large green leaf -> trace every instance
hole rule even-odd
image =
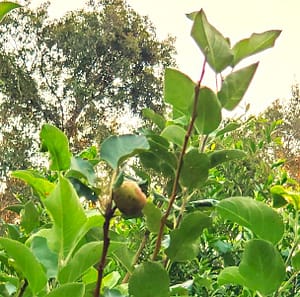
[[[172,105],[174,109],[180,111],[187,116],[191,116],[191,113],[194,100],[194,94],[195,84],[188,76],[181,72],[175,69],[168,68],[165,70],[164,91],[164,101]]]
[[[185,129],[177,125],[169,125],[171,126],[167,126],[161,133],[161,136],[165,138],[169,141],[179,146],[180,147],[184,146],[183,145],[186,133]]]
[[[197,255],[199,251],[199,246],[198,239],[202,233],[203,230],[211,226],[211,218],[206,215],[202,212],[198,211],[195,211],[185,216],[179,228],[174,230],[170,234],[170,244],[166,251],[167,256],[174,262],[179,262],[188,261],[194,259]]]
[[[279,36],[281,32],[280,30],[271,30],[259,34],[255,33],[250,36],[250,38],[244,39],[235,44],[233,48],[234,58],[232,64],[232,66],[234,66],[240,62],[241,60],[271,47],[273,47],[276,40]]]
[[[280,254],[276,248],[269,242],[264,240],[254,239],[246,243],[245,248],[241,262],[239,266],[239,271],[240,273],[246,281],[246,286],[251,289],[256,290],[266,295],[270,294],[277,290],[285,278],[285,265],[283,260]]]
[[[102,159],[106,161],[113,169],[116,169],[121,162],[130,157],[141,152],[149,149],[149,145],[147,140],[145,136],[139,135],[129,134],[127,135],[115,136],[111,136],[105,139],[101,145],[101,149],[100,154]]]
[[[52,183],[37,173],[31,170],[20,170],[12,172],[12,176],[20,179],[24,181],[34,189],[40,197],[42,199],[43,199],[47,198],[54,188],[55,184]]]
[[[7,1],[5,1],[0,3],[0,22],[1,22],[5,15],[10,11],[16,8],[20,7],[22,6],[18,4],[13,2]]]
[[[44,202],[45,205],[53,220],[53,225],[48,238],[50,248],[57,253],[58,253],[60,260],[64,259],[70,255],[82,237],[91,227],[103,223],[95,216],[88,219],[79,200],[76,192],[71,183],[65,178],[60,176],[59,181],[56,187],[49,197]]]
[[[9,256],[14,260],[16,265],[23,275],[27,280],[30,288],[34,294],[35,294],[42,290],[45,286],[47,282],[47,277],[45,272],[42,266],[37,260],[30,249],[23,244],[17,241],[7,238],[0,238],[0,244],[6,251]]]
[[[85,289],[83,284],[77,283],[67,283],[69,284],[65,284],[55,289],[45,296],[46,297],[65,297],[69,296],[76,297],[83,297],[85,292]]]
[[[210,166],[210,161],[207,155],[203,153],[199,153],[198,149],[193,149],[184,155],[182,168],[181,172],[180,179],[181,184],[191,190],[195,188],[200,187],[206,181],[208,177],[208,173]]]
[[[220,285],[229,284],[233,284],[245,286],[246,285],[246,281],[239,271],[239,267],[235,266],[231,266],[229,267],[225,267],[221,272],[218,277],[218,282]]]
[[[195,125],[199,133],[204,134],[208,134],[215,130],[219,125],[221,121],[222,117],[221,110],[221,106],[219,101],[215,93],[211,89],[204,87],[200,89],[198,105],[197,110],[197,115]]]
[[[253,199],[248,197],[230,197],[219,202],[216,206],[218,213],[225,219],[227,219],[250,229],[254,234],[262,239],[267,240],[275,244],[282,238],[284,231],[284,225],[281,216],[274,210],[268,206],[264,203]]]
[[[246,153],[244,151],[235,149],[237,150],[224,150],[214,151],[208,155],[208,156],[210,160],[210,167],[212,168],[222,163],[236,159],[241,159],[245,157],[246,155]]]
[[[38,236],[34,236],[31,241],[31,249],[34,255],[43,266],[45,267],[48,279],[49,278],[53,278],[57,277],[58,267],[58,256],[49,249],[48,244],[46,238]]]
[[[170,296],[169,291],[169,277],[167,272],[160,264],[153,262],[145,262],[138,266],[134,271],[130,279],[128,288],[130,296],[137,297],[168,297]]]
[[[58,279],[62,284],[75,281],[85,272],[92,266],[99,262],[102,253],[103,243],[98,241],[96,242],[90,242],[85,244],[76,252],[72,258],[67,264],[67,265],[62,268],[58,275]]]
[[[69,150],[69,145],[68,140],[65,134],[61,130],[56,127],[49,124],[44,124],[41,130],[40,135],[42,146],[42,151],[46,152],[48,151],[50,155],[51,162],[50,167],[51,170],[61,171],[69,169],[71,164],[71,154]]]
[[[228,110],[232,110],[239,104],[247,90],[259,64],[257,63],[251,65],[231,73],[226,77],[222,84],[221,90],[218,94],[219,99],[223,107]]]
[[[233,58],[233,54],[228,40],[214,27],[209,23],[203,10],[201,9],[194,17],[194,22],[191,34],[194,39],[201,50],[203,54],[206,58],[208,63],[216,73],[220,73],[227,67],[231,65]]]
[[[228,284],[235,284],[244,286],[259,292],[264,295],[269,295],[279,288],[285,277],[285,266],[281,255],[271,243],[267,241],[259,239],[254,239],[246,242],[245,248],[240,265],[239,266],[227,267],[221,272],[218,278],[219,285]]]

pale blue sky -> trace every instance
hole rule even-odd
[[[261,110],[277,98],[290,98],[290,87],[296,81],[300,81],[300,0],[254,0],[248,1],[232,0],[129,0],[127,2],[142,15],[148,15],[156,27],[159,38],[164,38],[169,34],[177,38],[176,45],[178,54],[177,58],[178,68],[195,80],[199,77],[202,60],[200,52],[190,36],[191,23],[184,14],[203,8],[209,21],[221,32],[232,40],[233,44],[240,39],[248,37],[254,32],[258,33],[272,29],[279,29],[284,30],[276,43],[275,47],[248,60],[245,64],[260,60],[260,65],[252,83],[243,101],[251,104],[251,110],[256,112]],[[67,10],[83,7],[84,0],[51,0],[51,11],[58,15]],[[213,75],[209,75],[205,83],[209,86],[214,87]],[[41,0],[32,1],[41,3]]]

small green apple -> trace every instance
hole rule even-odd
[[[121,186],[113,190],[113,199],[117,207],[126,218],[132,218],[142,216],[142,210],[145,205],[147,201],[146,196],[142,191],[137,183],[133,181],[129,180],[125,180],[121,185]]]

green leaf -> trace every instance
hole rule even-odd
[[[16,8],[18,8],[22,6],[18,4],[13,2],[7,1],[5,1],[0,3],[0,22],[1,22],[5,15],[12,10]]]
[[[173,177],[177,166],[177,161],[176,157],[169,149],[169,142],[164,138],[160,136],[152,136],[149,138],[150,150],[146,152],[140,153],[140,158],[141,162],[145,168],[151,168],[160,173],[163,173],[163,175]]]
[[[159,232],[161,219],[162,217],[162,213],[160,209],[154,204],[150,201],[148,201],[144,207],[142,211],[145,216],[146,224],[147,227],[149,231],[155,234],[156,234]]]
[[[237,65],[241,60],[259,52],[263,51],[271,47],[273,47],[276,40],[282,32],[279,30],[271,30],[259,34],[255,33],[250,36],[250,38],[244,39],[238,42],[233,48],[234,57],[232,65],[233,66]]]
[[[127,135],[115,136],[111,136],[105,139],[101,146],[100,154],[102,159],[106,161],[113,169],[116,169],[120,163],[124,161],[124,160],[141,152],[149,149],[149,145],[147,140],[145,136],[139,135],[129,134]]]
[[[261,238],[269,241],[275,244],[282,238],[284,231],[284,225],[281,216],[275,211],[264,203],[253,199],[248,197],[230,197],[219,202],[216,206],[218,213],[224,218],[232,221],[240,225],[250,229],[255,235]]]
[[[152,262],[145,262],[138,266],[134,271],[130,279],[129,284],[129,295],[135,297],[169,297],[169,277],[167,272],[160,264]]]
[[[9,257],[13,258],[18,268],[22,273],[27,280],[30,288],[34,294],[35,294],[42,290],[45,286],[47,282],[47,277],[45,272],[41,265],[37,260],[33,254],[30,249],[23,244],[17,241],[11,239],[5,238],[0,238],[0,242],[1,246],[5,249]]]
[[[186,131],[181,127],[177,125],[169,125],[171,126],[167,126],[161,133],[161,136],[165,138],[169,141],[179,146],[180,147],[184,146],[183,145],[186,133]]]
[[[37,173],[31,170],[17,170],[19,171],[14,171],[12,174],[13,177],[18,178],[24,181],[34,189],[42,200],[48,197],[50,193],[51,193],[55,186],[56,185],[52,183]]]
[[[221,150],[217,151],[213,151],[213,152],[208,154],[208,156],[210,160],[210,168],[212,168],[222,163],[236,159],[241,159],[245,157],[246,155],[246,153],[244,151],[240,150]]]
[[[218,282],[220,285],[229,284],[233,284],[245,286],[246,285],[246,281],[241,274],[239,270],[239,267],[235,266],[230,266],[232,267],[225,267],[221,272],[218,277]]]
[[[25,230],[28,235],[34,228],[38,227],[40,223],[39,220],[39,213],[34,204],[30,199],[24,206],[24,208],[21,212],[21,224],[22,226]]]
[[[209,159],[207,155],[203,153],[199,153],[198,149],[192,149],[184,155],[182,168],[181,172],[180,179],[181,184],[191,190],[195,188],[199,187],[207,180],[208,176],[208,172],[210,167],[210,163]]]
[[[188,76],[181,72],[175,69],[168,68],[165,70],[164,91],[164,101],[172,105],[175,110],[177,110],[190,117],[191,116],[192,108],[194,100],[194,94],[195,84]]]
[[[215,136],[216,137],[222,136],[227,133],[233,131],[237,129],[241,126],[241,124],[234,122],[230,122],[230,123],[225,126],[225,127],[221,129],[216,131]]]
[[[166,249],[166,253],[169,258],[174,262],[179,262],[188,261],[193,259],[197,256],[199,249],[198,239],[202,233],[203,229],[210,227],[212,222],[210,217],[199,211],[195,211],[185,216],[179,228],[174,230],[170,234],[170,246]]]
[[[77,283],[67,283],[69,284],[65,284],[55,289],[45,296],[46,297],[64,297],[68,296],[77,297],[83,297],[85,292],[85,289],[83,284]]]
[[[31,249],[34,255],[41,264],[45,267],[47,274],[48,279],[50,278],[54,278],[57,276],[58,266],[58,256],[49,249],[46,238],[37,236],[34,236],[31,242]]]
[[[285,278],[285,265],[283,260],[280,254],[276,248],[269,242],[264,240],[256,239],[246,242],[245,248],[239,268],[239,272],[246,281],[246,286],[252,290],[256,290],[265,295],[271,294],[278,289]]]
[[[102,253],[103,243],[98,241],[96,242],[90,242],[85,244],[76,252],[72,258],[60,271],[58,276],[58,280],[63,284],[64,283],[74,282],[92,266],[99,262]]]
[[[115,271],[112,272],[106,275],[103,279],[103,287],[110,289],[114,288],[117,284],[120,278],[121,277],[119,272]]]
[[[88,200],[94,202],[95,202],[98,200],[98,196],[93,189],[87,186],[79,180],[75,178],[71,177],[68,177],[68,178],[72,184],[76,191],[79,197],[83,197]]]
[[[285,205],[287,203],[283,203],[286,202],[293,205],[297,211],[300,210],[300,193],[298,192],[289,191],[282,186],[278,185],[271,187],[271,193],[273,198],[273,202],[277,208]]]
[[[130,250],[129,249],[126,242],[116,242],[112,241],[111,244],[110,252],[112,256],[119,263],[129,272],[132,272],[133,270],[133,265],[135,254]]]
[[[204,134],[208,134],[215,130],[219,125],[221,121],[222,117],[221,110],[221,106],[219,101],[215,93],[211,89],[204,87],[200,89],[198,105],[197,110],[197,115],[195,125],[199,133]]]
[[[164,129],[166,121],[163,116],[162,116],[151,109],[150,108],[146,108],[142,110],[142,116],[150,120],[160,128],[161,130]]]
[[[71,160],[71,166],[70,170],[67,175],[67,176],[71,176],[77,178],[85,178],[91,186],[96,186],[96,176],[94,168],[92,164],[87,160],[83,160],[82,158],[78,157],[72,157]]]
[[[292,258],[291,260],[293,268],[297,271],[300,271],[300,251],[298,251]]]
[[[50,248],[58,254],[60,261],[68,257],[76,247],[79,241],[91,227],[102,223],[100,219],[96,216],[88,218],[85,213],[76,193],[70,182],[66,179],[60,176],[59,181],[56,187],[49,197],[44,202],[45,205],[53,220],[53,225],[48,238]]]
[[[223,107],[228,110],[232,110],[239,104],[247,90],[259,64],[257,63],[251,65],[231,73],[226,77],[222,84],[221,90],[218,93],[218,97]]]
[[[206,58],[208,63],[216,73],[221,73],[224,69],[232,64],[233,56],[228,40],[214,27],[208,22],[205,14],[202,8],[194,17],[194,23],[192,29],[191,35],[194,39],[201,50],[203,54]]]
[[[69,169],[71,164],[71,154],[69,150],[69,145],[68,140],[65,134],[59,129],[54,126],[48,124],[44,124],[40,133],[40,136],[42,144],[42,151],[46,152],[47,151],[49,152],[51,161],[50,168],[52,170],[61,171]]]

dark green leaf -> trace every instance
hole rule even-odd
[[[47,151],[49,152],[51,161],[50,168],[52,170],[61,171],[69,169],[71,164],[71,154],[69,150],[69,145],[68,140],[65,134],[59,129],[54,126],[48,124],[44,124],[40,133],[40,136],[42,144],[42,151],[46,152]]]
[[[183,159],[183,163],[181,172],[180,179],[181,184],[191,190],[195,188],[199,187],[207,180],[208,176],[208,171],[210,167],[210,163],[209,159],[207,155],[203,153],[199,153],[198,149],[193,149],[186,153]]]
[[[290,191],[286,189],[282,186],[278,185],[271,187],[271,192],[274,202],[278,208],[285,205],[284,200],[288,203],[292,204],[296,209],[297,210],[299,210],[300,208],[300,193]]]
[[[235,266],[230,266],[232,267],[225,267],[221,272],[218,277],[218,282],[220,285],[229,284],[233,284],[245,286],[246,282],[246,281],[239,271],[239,267]]]
[[[137,297],[170,297],[169,288],[169,277],[167,272],[160,264],[152,262],[145,262],[138,266],[134,271],[130,279],[128,288],[130,296]]]
[[[213,151],[213,152],[208,154],[208,156],[210,160],[210,167],[212,168],[222,163],[236,159],[241,159],[245,157],[246,155],[246,153],[244,151],[240,150],[222,150],[218,151]]]
[[[84,198],[90,201],[95,202],[98,200],[98,196],[95,192],[94,190],[87,186],[79,180],[76,179],[72,177],[68,177],[68,178],[72,184],[76,191],[79,197],[86,197]]]
[[[199,133],[204,134],[208,134],[215,130],[219,125],[221,121],[222,117],[221,110],[221,106],[217,97],[215,93],[210,89],[206,87],[200,89],[198,105],[197,110],[197,117],[195,123],[195,125]]]
[[[46,238],[37,236],[34,236],[31,242],[31,249],[34,255],[38,260],[45,268],[47,273],[47,277],[49,278],[53,278],[57,277],[58,263],[58,256],[49,249]]]
[[[216,73],[220,73],[227,67],[231,65],[233,58],[233,54],[230,48],[230,45],[227,39],[215,28],[208,22],[205,14],[202,9],[194,16],[194,22],[191,34],[194,39],[201,50],[203,54],[206,58],[208,63]]]
[[[275,211],[264,203],[253,199],[248,197],[230,197],[219,202],[216,206],[218,213],[224,218],[232,221],[250,229],[254,234],[261,238],[269,241],[275,244],[282,238],[284,230],[284,225],[281,216]]]
[[[218,92],[218,96],[221,103],[224,108],[231,111],[239,104],[247,90],[254,75],[258,66],[258,63],[256,63],[231,73],[225,79],[222,84],[220,92]]]
[[[71,160],[71,170],[69,171],[67,176],[71,176],[76,178],[80,178],[82,177],[86,179],[91,186],[95,186],[96,184],[96,176],[94,168],[92,164],[87,160],[83,160],[82,158],[76,157],[72,157]]]
[[[28,235],[34,228],[35,228],[39,226],[39,213],[34,204],[30,199],[24,206],[24,208],[21,212],[21,224],[22,226],[25,230]]]
[[[279,30],[271,30],[259,34],[255,33],[250,36],[250,38],[244,39],[238,42],[233,48],[234,57],[232,65],[233,66],[237,65],[241,60],[250,56],[257,53],[274,46],[274,43],[281,33],[281,31]]]
[[[18,4],[13,2],[7,1],[5,1],[0,3],[0,22],[1,22],[5,15],[10,11],[16,8],[20,7],[22,6]]]
[[[194,98],[194,92],[195,84],[188,76],[181,72],[175,69],[168,68],[165,70],[164,91],[164,98],[165,102],[171,104],[175,110],[177,110],[190,117],[192,109]]]
[[[45,272],[41,265],[37,260],[33,254],[30,249],[23,244],[17,241],[11,239],[5,238],[0,238],[0,242],[1,246],[5,249],[7,253],[15,262],[18,268],[22,273],[27,280],[30,288],[34,294],[35,294],[42,290],[45,286],[47,282],[47,277]]]
[[[101,146],[100,154],[102,159],[106,161],[113,169],[116,169],[120,163],[126,159],[139,153],[145,151],[149,149],[149,145],[147,140],[145,136],[139,135],[129,134],[127,135],[115,136],[111,136],[104,140]]]
[[[170,259],[174,262],[181,262],[191,260],[197,256],[199,249],[198,239],[202,233],[203,230],[210,227],[212,222],[210,217],[199,211],[195,211],[185,216],[179,228],[174,230],[170,234],[170,246],[166,249],[166,253]]]
[[[270,242],[258,239],[254,239],[246,243],[245,248],[241,262],[239,266],[239,271],[240,273],[246,281],[246,286],[252,290],[256,290],[265,295],[271,294],[278,289],[285,278],[285,265],[281,256],[277,249],[273,246]]]

